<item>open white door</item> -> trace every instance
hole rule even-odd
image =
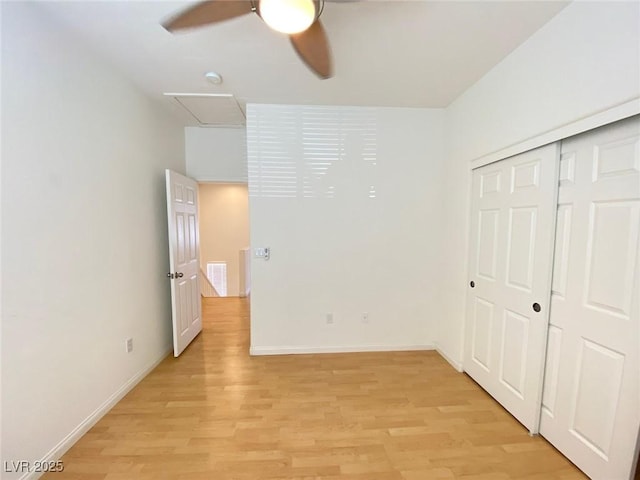
[[[178,357],[202,329],[200,289],[199,280],[199,240],[197,190],[197,183],[193,180],[172,171],[166,169],[166,182],[168,221],[170,270],[168,274],[171,284],[172,315],[174,356]]]
[[[559,151],[556,143],[474,170],[473,177],[469,265],[469,292],[467,298],[466,332],[464,370],[533,433],[538,433],[548,321],[554,239]]]

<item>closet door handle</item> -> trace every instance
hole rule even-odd
[[[533,303],[532,307],[535,312],[537,313],[541,311],[541,307],[539,303],[535,302],[537,303]]]
[[[176,272],[175,277],[177,278],[181,278],[185,275],[181,272]]]
[[[473,281],[470,282],[470,287],[473,288],[475,287],[475,282]]]

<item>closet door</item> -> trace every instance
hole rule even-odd
[[[593,479],[631,479],[636,441],[640,425],[639,356],[640,261],[639,248],[640,213],[640,121],[637,117],[562,141],[560,185],[548,351],[540,433]]]
[[[548,322],[557,194],[559,149],[556,143],[477,169],[473,173],[468,290],[464,370],[533,433],[537,432],[540,414],[544,360]]]

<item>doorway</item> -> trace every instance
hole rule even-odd
[[[247,297],[250,292],[250,271],[246,256],[249,251],[249,230],[248,185],[240,183],[216,183],[204,182],[198,184],[200,238],[200,268],[203,279],[203,296],[238,297]]]

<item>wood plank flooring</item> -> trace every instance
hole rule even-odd
[[[204,331],[179,359],[168,357],[118,404],[63,457],[65,472],[44,475],[46,480],[176,480],[335,479],[384,480],[473,479],[499,480],[516,479],[562,480],[587,478],[541,437],[530,437],[524,428],[467,376],[456,372],[435,352],[366,353],[261,357],[249,357],[248,302],[237,298],[210,298],[203,302]]]

